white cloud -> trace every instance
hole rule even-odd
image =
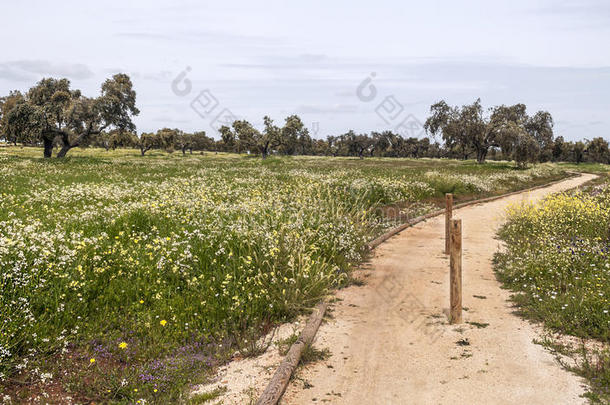
[[[54,63],[46,60],[18,60],[0,63],[0,77],[9,78],[20,78],[23,80],[31,80],[32,78],[44,76],[59,76],[71,79],[89,79],[95,75],[85,64]]]
[[[292,2],[273,0],[263,3],[234,0],[219,2],[142,0],[95,2],[34,0],[30,2],[6,2],[0,15],[0,32],[12,40],[4,42],[0,70],[0,96],[13,89],[26,90],[43,76],[67,77],[87,95],[97,95],[101,82],[118,71],[132,75],[141,113],[136,120],[139,130],[151,131],[167,124],[188,130],[209,129],[209,122],[196,115],[188,105],[201,90],[210,89],[222,107],[257,124],[267,114],[280,122],[288,114],[301,113],[305,122],[320,122],[320,136],[354,129],[359,132],[382,130],[383,121],[375,114],[376,104],[391,94],[412,114],[424,121],[431,103],[443,98],[452,104],[464,104],[480,97],[486,106],[524,102],[530,110],[548,109],[556,119],[556,133],[570,139],[606,135],[607,113],[610,109],[610,52],[604,52],[610,39],[610,8],[604,0],[541,1],[517,0],[509,2],[469,1],[407,2],[395,0],[374,3],[355,0]],[[377,73],[374,82],[380,98],[366,104],[356,98],[356,86],[373,71]],[[192,85],[192,93],[180,98],[171,91],[171,81],[188,66],[192,68],[187,77]],[[48,21],[70,21],[49,28]]]

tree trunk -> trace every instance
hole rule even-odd
[[[80,146],[81,142],[86,138],[84,137],[91,133],[87,132],[80,134],[71,144],[69,136],[66,132],[62,132],[61,136],[62,142],[62,146],[56,157],[61,158],[65,157],[69,150],[75,147]]]
[[[48,139],[50,138],[43,137],[44,153],[44,158],[51,158],[53,149],[53,139]]]
[[[69,150],[72,149],[73,145],[72,147],[70,144],[64,144],[58,153],[56,157],[58,158],[62,158],[65,157]]]

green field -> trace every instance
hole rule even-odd
[[[56,401],[68,395],[78,401],[129,402],[145,399],[149,402],[164,403],[182,398],[185,385],[204,380],[211,369],[237,350],[246,355],[256,349],[251,342],[274,325],[308,309],[331,289],[350,283],[350,269],[366,257],[366,243],[394,223],[378,209],[396,203],[405,217],[432,210],[446,192],[453,192],[459,201],[523,188],[564,177],[569,167],[545,163],[521,170],[506,162],[489,162],[481,166],[471,161],[378,158],[272,157],[264,160],[243,155],[154,153],[141,158],[136,150],[74,150],[66,160],[42,160],[39,148],[0,148],[0,376],[0,391],[19,401],[47,395]]]

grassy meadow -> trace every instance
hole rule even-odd
[[[69,396],[76,402],[165,403],[183,399],[186,385],[204,381],[212,369],[238,351],[243,355],[256,354],[256,339],[279,323],[307,310],[332,289],[349,283],[350,269],[366,256],[366,243],[393,224],[379,209],[395,203],[406,216],[433,210],[446,192],[453,192],[460,201],[519,189],[561,178],[569,167],[544,163],[522,170],[507,162],[489,162],[481,166],[471,161],[377,158],[271,157],[267,159],[212,153],[188,155],[153,152],[143,158],[135,150],[73,150],[67,159],[42,160],[39,148],[0,148],[0,396],[15,401],[63,402]],[[607,213],[594,209],[585,225],[592,235],[574,235],[584,239],[563,239],[559,246],[542,244],[558,264],[567,272],[574,260],[592,260],[577,284],[553,286],[530,280],[530,272],[517,282],[543,288],[544,304],[553,290],[567,313],[580,310],[576,304],[583,299],[592,309],[590,317],[581,318],[590,334],[607,339],[609,316],[601,311],[608,301],[607,236]],[[577,285],[588,287],[575,298],[562,298]],[[592,198],[596,205],[610,200],[605,194]],[[560,226],[581,226],[575,218]],[[588,256],[569,256],[569,248]],[[573,324],[570,330],[584,330],[582,324]],[[537,230],[537,221],[522,226]],[[548,235],[553,241],[568,234]]]
[[[531,319],[542,322],[552,331],[581,338],[584,344],[567,344],[561,340],[550,339],[547,343],[554,349],[575,359],[575,363],[567,367],[585,377],[590,381],[591,391],[587,394],[593,403],[607,403],[610,399],[610,302],[610,186],[607,176],[602,176],[600,180],[581,191],[573,191],[551,195],[540,203],[515,206],[509,210],[509,220],[499,232],[506,245],[506,250],[496,256],[497,273],[501,281],[515,292],[514,299],[523,315]]]

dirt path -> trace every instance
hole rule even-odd
[[[549,187],[454,211],[454,218],[461,218],[463,230],[463,291],[464,325],[448,325],[446,314],[449,300],[448,259],[442,252],[444,245],[444,217],[437,217],[406,230],[378,247],[372,260],[362,271],[367,283],[361,287],[352,287],[338,292],[339,302],[334,306],[333,319],[322,325],[316,338],[316,348],[329,348],[332,354],[329,359],[300,370],[285,394],[281,404],[331,403],[336,404],[575,404],[584,402],[580,395],[584,392],[579,378],[563,370],[543,347],[531,341],[539,335],[540,329],[513,315],[508,292],[501,289],[493,273],[491,261],[500,244],[494,237],[503,220],[505,208],[510,204],[526,200],[536,200],[547,194],[577,186],[596,176],[586,174]]]

